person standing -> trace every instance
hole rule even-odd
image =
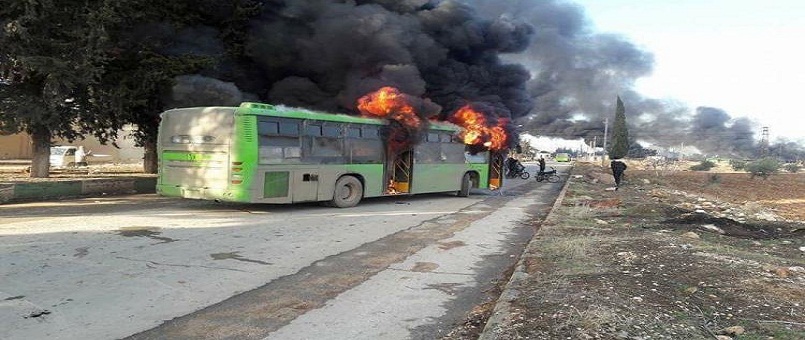
[[[75,166],[80,166],[84,165],[85,159],[85,158],[87,154],[85,151],[83,146],[78,146],[77,150],[76,150],[74,155],[75,159]]]
[[[616,186],[615,185],[615,190],[618,190],[624,172],[627,168],[626,164],[622,161],[617,158],[611,161],[611,167]]]
[[[539,159],[538,161],[539,167],[539,172],[540,174],[544,173],[546,165],[546,162],[542,155]]]

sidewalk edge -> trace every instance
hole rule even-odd
[[[517,289],[520,281],[529,275],[525,269],[525,255],[532,250],[536,251],[535,238],[539,235],[539,231],[537,231],[522,252],[519,259],[509,280],[505,286],[497,302],[478,339],[479,340],[492,340],[496,339],[501,330],[511,324],[512,307],[510,302],[517,298],[521,292]],[[562,189],[558,195],[548,214],[544,217],[543,221],[549,220],[552,216],[554,212],[562,203],[571,180],[569,176]]]

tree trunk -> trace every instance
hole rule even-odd
[[[158,169],[158,163],[156,146],[156,142],[148,140],[143,144],[144,150],[143,168],[145,173],[156,174]]]
[[[30,177],[35,178],[45,178],[49,177],[50,165],[50,157],[51,137],[49,129],[42,126],[31,128],[32,131],[31,136],[33,156],[31,169],[30,173]]]

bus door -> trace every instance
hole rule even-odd
[[[504,161],[505,157],[502,153],[494,152],[490,152],[489,184],[489,188],[493,190],[498,189],[502,186],[504,169]]]
[[[413,170],[413,166],[414,154],[413,149],[408,149],[391,156],[387,164],[387,185],[386,194],[401,194],[410,193]]]

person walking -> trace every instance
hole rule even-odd
[[[627,169],[627,165],[622,161],[617,158],[611,161],[611,167],[616,186],[615,187],[615,191],[619,188],[624,171]]]

